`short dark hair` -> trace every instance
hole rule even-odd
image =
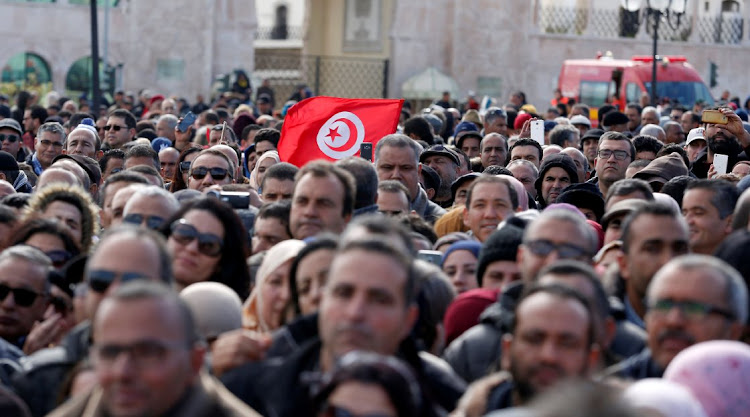
[[[673,178],[666,182],[662,187],[660,191],[661,193],[666,194],[670,196],[677,202],[679,207],[682,208],[682,203],[684,195],[685,190],[687,185],[697,180],[697,178],[692,177],[688,175],[682,175]]]
[[[676,219],[682,219],[682,215],[671,205],[657,201],[653,201],[638,208],[626,216],[622,224],[622,232],[621,237],[623,253],[629,253],[631,232],[632,225],[640,216],[647,215],[669,217]]]
[[[273,165],[266,170],[261,187],[264,188],[265,181],[270,178],[279,180],[284,181],[284,180],[295,181],[295,176],[299,169],[292,164],[285,162],[280,162]]]
[[[610,315],[610,306],[607,294],[599,276],[593,268],[589,265],[580,261],[572,260],[559,260],[545,267],[538,272],[536,281],[544,275],[579,275],[585,278],[585,279],[592,288],[594,293],[594,302],[592,306],[600,317],[605,318]]]
[[[574,110],[581,110],[585,117],[590,118],[590,109],[587,104],[581,103],[579,103],[572,106],[571,111]]]
[[[129,111],[125,109],[117,109],[109,113],[109,117],[116,117],[123,118],[125,122],[128,129],[135,129],[136,125],[136,119],[134,115]]]
[[[259,219],[274,218],[279,220],[279,221],[285,228],[286,233],[290,236],[292,236],[291,230],[289,228],[289,224],[291,205],[290,200],[281,200],[273,202],[267,203],[261,206],[256,217],[256,221]]]
[[[621,196],[630,194],[636,192],[642,192],[648,201],[653,201],[654,199],[653,192],[649,184],[644,180],[633,178],[629,179],[623,179],[613,183],[608,190],[606,197],[606,202],[609,202],[610,199],[615,196]]]
[[[360,157],[352,156],[337,161],[333,164],[349,172],[355,178],[356,190],[355,209],[367,207],[375,204],[377,192],[378,180],[377,172],[372,163]]]
[[[204,117],[205,121],[209,124],[218,124],[219,122],[219,117],[216,111],[210,109],[205,111],[201,114]]]
[[[131,158],[138,157],[147,157],[151,158],[153,162],[153,166],[157,169],[157,173],[160,168],[159,158],[158,155],[151,146],[143,144],[145,145],[136,145],[127,150],[125,154],[124,160],[126,161]]]
[[[732,214],[739,197],[739,192],[735,186],[728,181],[717,179],[699,179],[687,185],[685,192],[695,189],[700,189],[710,191],[713,193],[710,203],[718,210],[719,216],[722,220]]]
[[[664,146],[664,144],[656,138],[650,135],[638,135],[632,139],[633,144],[637,153],[640,152],[652,152],[656,155]]]
[[[471,204],[474,188],[479,184],[485,183],[496,184],[502,184],[506,186],[508,190],[512,205],[512,209],[515,211],[519,204],[519,198],[514,186],[505,178],[499,177],[492,175],[481,175],[476,179],[474,180],[468,190],[466,200],[466,207],[469,208]]]
[[[641,114],[643,109],[641,105],[635,102],[629,102],[628,104],[627,102],[626,108],[630,108],[635,109],[637,110],[639,117]]]
[[[678,144],[670,144],[663,147],[657,154],[657,158],[663,156],[669,155],[672,153],[676,152],[680,155],[683,162],[688,169],[690,168],[691,164],[686,151]]]
[[[67,123],[70,128],[71,131],[77,127],[81,122],[83,119],[88,118],[94,119],[92,115],[88,113],[84,112],[75,112],[70,116],[68,121]]]
[[[256,124],[250,124],[246,126],[245,126],[242,131],[240,137],[241,135],[241,140],[246,140],[250,133],[250,132],[261,129],[261,126],[260,126]]]
[[[377,186],[377,192],[398,193],[400,192],[405,194],[407,201],[410,201],[409,191],[404,184],[396,180],[385,180],[379,182]]]
[[[513,149],[517,147],[524,146],[532,146],[538,149],[538,153],[539,161],[541,161],[543,157],[543,150],[540,144],[536,141],[530,138],[520,138],[511,146],[508,152],[508,160],[512,154]]]
[[[263,141],[267,141],[273,144],[274,148],[278,147],[278,145],[280,138],[280,131],[273,128],[262,128],[257,133],[254,138],[254,143],[257,144]]]
[[[321,160],[316,160],[305,165],[299,170],[295,176],[295,192],[300,179],[309,173],[312,177],[321,178],[333,175],[341,184],[344,190],[342,216],[346,216],[352,214],[355,206],[356,192],[356,185],[354,177],[347,171],[342,168],[336,166],[332,163]]]
[[[423,116],[415,116],[410,118],[404,123],[403,130],[404,135],[409,136],[413,133],[429,145],[434,144],[434,139],[430,124]]]
[[[40,123],[44,123],[46,120],[48,116],[48,114],[47,110],[43,107],[39,105],[34,105],[29,108],[30,112],[31,119],[35,119],[40,121]]]
[[[100,205],[103,206],[106,196],[106,192],[110,185],[115,183],[122,182],[150,185],[150,183],[144,175],[130,171],[123,171],[112,175],[108,177],[101,189],[100,196]]]

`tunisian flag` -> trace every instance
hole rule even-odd
[[[359,154],[361,143],[372,143],[374,156],[375,145],[382,137],[396,132],[402,106],[404,99],[353,99],[319,96],[302,100],[290,108],[284,120],[278,150],[281,161],[288,162],[300,167],[312,160],[323,159],[334,161]]]

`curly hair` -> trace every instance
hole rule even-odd
[[[95,204],[90,195],[80,187],[67,184],[52,184],[33,194],[24,212],[24,220],[39,217],[41,213],[45,211],[52,202],[59,201],[64,202],[75,206],[81,214],[81,229],[82,233],[80,245],[82,252],[87,252],[92,245],[93,237],[99,233],[99,207]]]

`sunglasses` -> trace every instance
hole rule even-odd
[[[192,161],[183,161],[179,163],[179,166],[180,172],[189,172],[191,165]]]
[[[216,257],[220,255],[223,247],[223,240],[217,235],[209,233],[199,233],[195,227],[190,224],[184,219],[180,219],[171,224],[171,236],[175,241],[184,246],[188,245],[194,240],[198,239],[198,250],[203,254],[212,257]]]
[[[3,284],[0,284],[0,301],[4,301],[8,295],[8,294],[12,292],[14,298],[15,304],[24,307],[28,307],[32,305],[36,299],[40,294],[28,289],[22,288],[13,288]]]
[[[53,250],[45,253],[51,260],[55,268],[60,268],[72,258],[73,254],[67,251],[63,250]]]
[[[131,213],[123,218],[123,222],[135,225],[142,225],[144,218],[146,221],[146,225],[149,229],[156,230],[160,228],[164,224],[165,220],[164,218],[157,216],[145,216],[141,214]]]
[[[224,180],[229,174],[228,170],[221,168],[216,167],[216,168],[197,167],[192,169],[190,173],[190,176],[198,180],[204,179],[209,172],[213,179],[219,181]]]
[[[114,125],[107,125],[102,128],[105,131],[113,130],[116,132],[120,131],[122,129],[127,129],[127,127],[126,126]]]
[[[556,244],[547,240],[535,240],[533,241],[525,242],[524,245],[534,254],[538,256],[548,256],[551,252],[556,251],[560,259],[578,259],[588,255],[587,251],[583,248],[572,244]]]
[[[3,142],[7,140],[8,142],[13,143],[14,143],[19,140],[19,136],[10,134],[0,134],[0,142]]]
[[[88,271],[88,280],[89,288],[98,293],[104,293],[114,281],[118,278],[122,283],[140,279],[147,279],[149,278],[142,273],[138,272],[119,272],[101,269],[93,269]]]

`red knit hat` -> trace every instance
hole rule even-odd
[[[532,118],[531,114],[527,113],[519,113],[516,117],[514,122],[514,126],[513,126],[515,130],[520,130],[523,126],[526,121],[531,119]]]
[[[489,289],[479,288],[464,292],[455,298],[451,304],[447,308],[444,318],[444,326],[446,334],[446,346],[474,325],[478,324],[481,313],[490,305],[497,301],[500,289]]]

